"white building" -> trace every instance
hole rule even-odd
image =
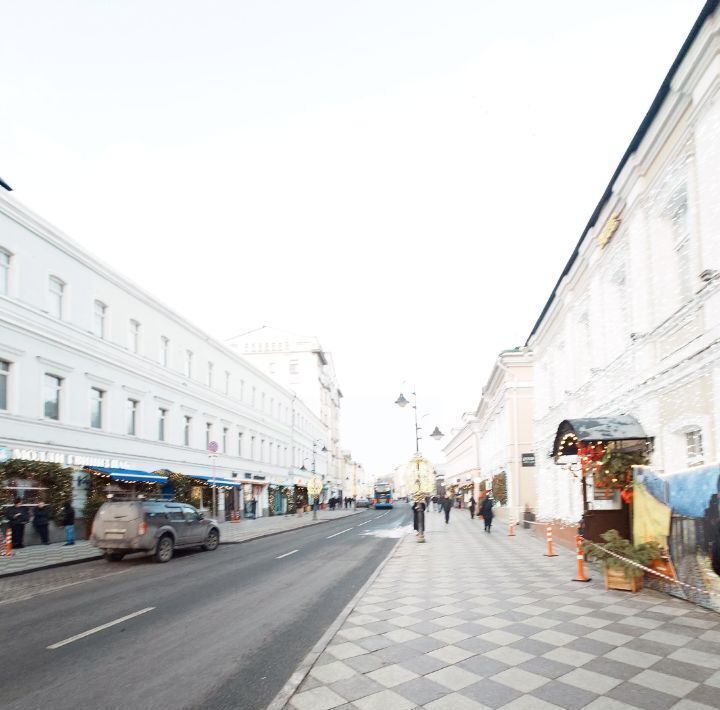
[[[326,495],[351,496],[344,488],[344,477],[342,473],[342,453],[340,447],[340,407],[342,396],[337,380],[332,355],[324,350],[316,336],[299,336],[292,333],[267,326],[228,339],[228,345],[243,357],[284,387],[297,395],[321,421],[323,427],[318,452],[323,446],[328,450],[317,460],[322,469],[321,474],[327,484]]]
[[[0,444],[14,458],[55,461],[75,466],[94,465],[151,472],[162,469],[194,475],[215,475],[238,483],[220,501],[221,517],[226,506],[237,510],[254,497],[258,502],[257,513],[267,513],[271,497],[280,513],[279,496],[268,496],[268,486],[286,483],[306,484],[310,473],[299,469],[303,461],[312,456],[313,441],[325,435],[326,425],[301,399],[238,355],[234,350],[216,341],[96,259],[49,224],[0,190]],[[208,456],[208,444],[214,440],[220,447],[214,462]]]
[[[557,427],[565,419],[633,415],[648,436],[654,438],[651,466],[666,473],[719,459],[720,427],[720,16],[716,3],[707,3],[597,206],[527,342],[535,354],[536,403],[534,416],[540,517],[578,520],[583,513],[579,482],[550,459]]]
[[[467,500],[472,489],[477,500],[480,493],[480,485],[483,481],[487,490],[491,490],[494,477],[504,477],[507,498],[501,501],[514,519],[521,519],[524,509],[534,510],[536,506],[534,460],[527,455],[533,452],[534,438],[532,432],[533,398],[533,355],[527,349],[516,349],[501,351],[494,365],[475,412],[463,414],[463,427],[453,431],[453,436],[443,450],[445,454],[445,485],[462,489]]]

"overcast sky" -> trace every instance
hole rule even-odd
[[[372,474],[384,475],[415,449],[411,410],[393,406],[399,393],[415,382],[425,423],[449,433],[464,411],[475,410],[498,351],[525,341],[600,196],[703,4],[702,0],[284,0],[3,0],[0,24],[1,107],[0,114],[0,175],[15,188],[14,196],[185,317],[220,339],[266,324],[317,337],[334,356],[343,394],[342,441]],[[443,459],[438,446],[428,439],[422,449],[437,462]]]

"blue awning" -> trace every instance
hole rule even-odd
[[[214,486],[237,487],[242,487],[242,482],[240,481],[210,476],[202,474],[189,474],[183,473],[182,475],[204,481],[208,485]]]
[[[84,468],[92,473],[99,473],[107,476],[114,480],[122,482],[130,482],[163,483],[167,482],[167,477],[138,470],[134,470],[118,468],[111,468],[91,466],[87,466]]]

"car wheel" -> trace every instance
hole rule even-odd
[[[174,543],[173,538],[167,534],[161,537],[158,541],[154,557],[157,562],[163,563],[167,562],[172,558],[174,549]]]
[[[209,532],[205,542],[202,546],[203,550],[211,551],[215,550],[219,545],[219,534],[218,530],[213,528]]]
[[[116,561],[114,562],[121,561],[124,557],[126,553],[117,552],[111,552],[109,553],[105,553],[105,558],[109,561]]]

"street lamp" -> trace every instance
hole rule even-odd
[[[317,520],[317,510],[319,499],[323,486],[322,482],[316,473],[316,450],[318,445],[322,443],[322,447],[320,451],[324,453],[328,451],[322,440],[313,440],[312,461],[312,477],[309,483],[308,488],[309,494],[313,496],[313,502],[312,506],[313,510],[313,520]],[[304,460],[300,470],[307,471],[307,469],[304,464],[308,459],[304,459]]]
[[[414,413],[415,449],[414,461],[416,469],[415,491],[413,497],[417,507],[415,512],[417,524],[417,542],[421,543],[425,542],[424,532],[425,528],[424,507],[424,502],[426,495],[429,491],[422,490],[428,486],[425,486],[422,479],[425,472],[421,473],[421,464],[426,463],[421,456],[419,442],[421,438],[420,433],[422,429],[418,424],[417,401],[416,389],[414,385],[411,393],[412,403],[401,392],[395,403],[402,408],[409,404],[413,406]],[[437,425],[429,436],[438,442],[444,436]]]

